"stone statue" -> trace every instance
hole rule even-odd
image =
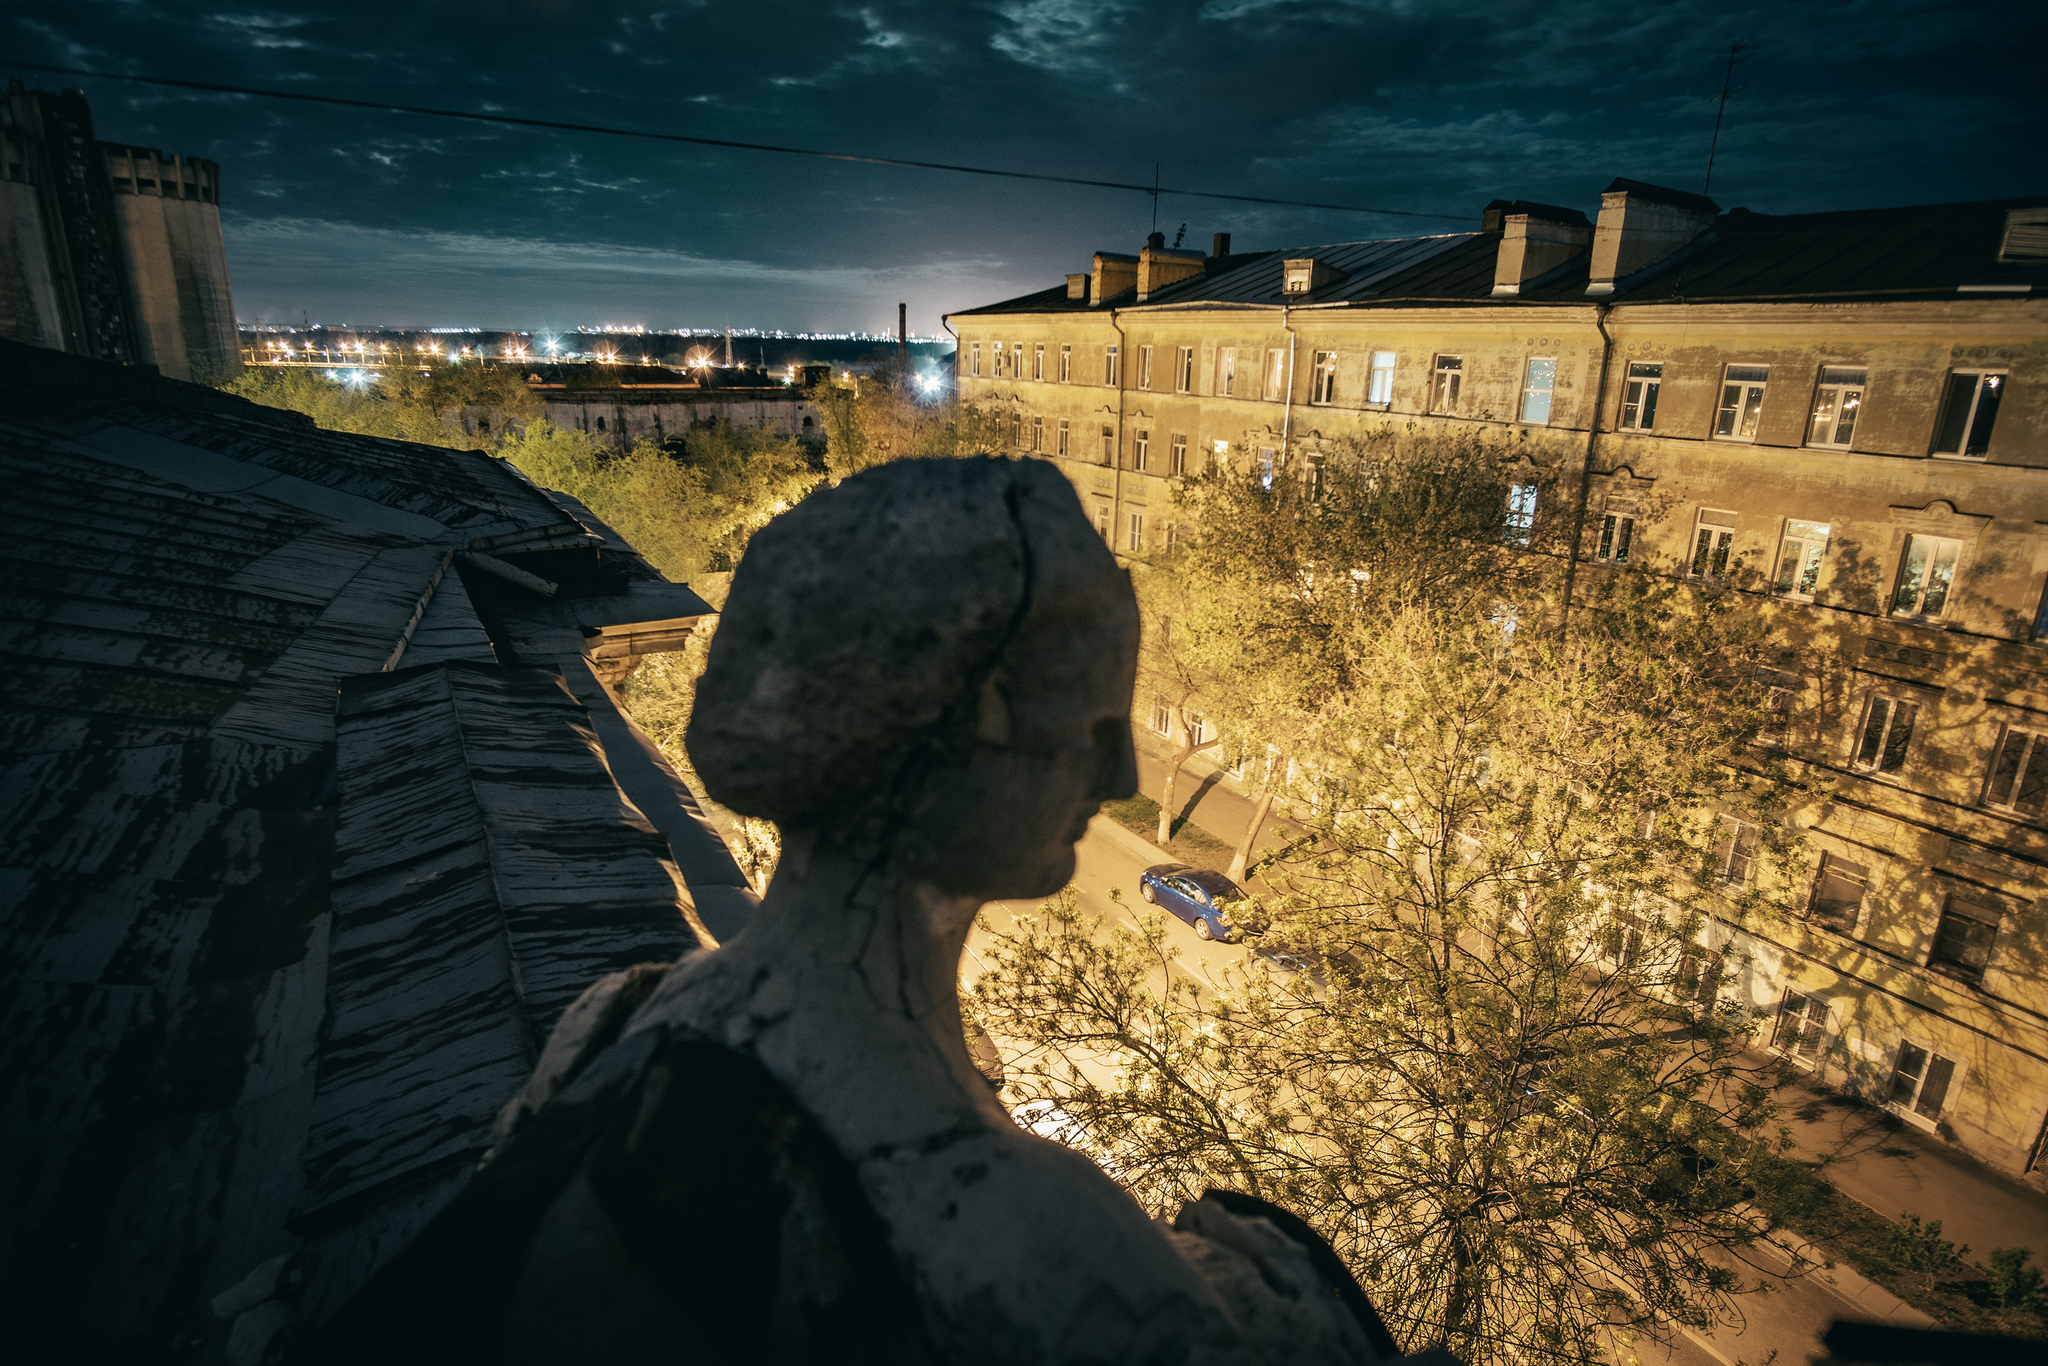
[[[531,1082],[500,1119],[496,1147],[468,1189],[325,1332],[316,1358],[588,1362],[643,1352],[689,1362],[1375,1363],[1396,1350],[1329,1248],[1289,1215],[1218,1192],[1188,1207],[1172,1227],[1154,1221],[1087,1158],[1017,1127],[969,1058],[957,1002],[957,966],[974,916],[986,900],[1052,894],[1072,877],[1075,843],[1101,803],[1136,787],[1128,720],[1138,640],[1134,595],[1062,476],[1045,462],[976,459],[894,462],[815,495],[757,533],[737,574],[697,697],[687,744],[709,793],[736,811],[777,822],[785,853],[755,920],[719,949],[605,979],[563,1017]]]

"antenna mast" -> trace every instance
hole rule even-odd
[[[1713,165],[1728,100],[1734,92],[1731,85],[1733,71],[1739,52],[1749,40],[1742,38],[1731,44],[1724,82],[1718,101],[1717,114],[1702,193],[1706,194],[1710,190]]]

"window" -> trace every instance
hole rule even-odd
[[[1853,762],[1855,767],[1881,773],[1896,773],[1903,767],[1917,714],[1917,703],[1884,696],[1875,696],[1871,699]]]
[[[1310,399],[1311,404],[1326,405],[1334,402],[1337,367],[1337,352],[1315,352],[1313,360]]]
[[[1179,531],[1177,522],[1169,522],[1165,525],[1163,539],[1165,549],[1170,553],[1176,548],[1179,538]]]
[[[1173,710],[1160,695],[1154,694],[1150,717],[1150,728],[1160,735],[1170,737],[1172,732]]]
[[[1892,605],[1892,615],[1938,620],[1945,611],[1961,550],[1961,541],[1915,534],[1908,537]]]
[[[1111,506],[1105,502],[1097,502],[1096,507],[1096,529],[1105,544],[1113,545],[1111,527]]]
[[[1062,344],[1060,348],[1059,375],[1059,383],[1071,382],[1072,374],[1072,348],[1070,344]]]
[[[1307,465],[1307,493],[1310,501],[1319,501],[1323,492],[1323,460],[1321,456],[1315,456],[1310,459]],[[1356,574],[1364,571],[1352,571]]]
[[[1980,980],[1985,970],[1996,935],[1999,916],[1996,911],[1964,902],[1952,900],[1938,922],[1928,964],[1930,968],[1972,982]]]
[[[1194,362],[1194,351],[1192,347],[1183,346],[1177,349],[1176,358],[1175,386],[1178,393],[1189,393],[1192,389]]]
[[[981,346],[980,342],[970,343],[969,354],[969,375],[977,377],[982,374]]]
[[[2044,795],[2048,795],[2048,751],[2048,736],[2009,726],[1995,753],[1983,798],[1986,804],[2010,809],[2031,816],[2042,814]]]
[[[1596,556],[1597,560],[1617,565],[1629,562],[1635,526],[1635,517],[1623,514],[1608,513],[1603,517]]]
[[[1748,885],[1753,875],[1758,855],[1760,831],[1758,827],[1723,813],[1718,819],[1718,839],[1714,854],[1713,875],[1722,884],[1738,887]]]
[[[1144,540],[1145,514],[1134,512],[1128,515],[1128,532],[1127,551],[1138,552],[1144,549]]]
[[[1064,458],[1069,455],[1070,424],[1068,419],[1059,419],[1056,434],[1056,456]]]
[[[1264,489],[1269,489],[1273,486],[1275,467],[1275,452],[1274,448],[1260,447],[1258,451],[1258,457],[1261,485]]]
[[[1042,381],[1044,377],[1044,370],[1045,348],[1044,344],[1034,344],[1032,360],[1032,373],[1031,378],[1035,381]]]
[[[1149,432],[1139,430],[1134,437],[1132,467],[1134,471],[1143,472],[1147,470],[1149,459]]]
[[[1449,413],[1455,411],[1458,401],[1461,379],[1462,357],[1454,355],[1438,355],[1435,360],[1430,397],[1430,411],[1437,413]]]
[[[1653,430],[1663,369],[1663,363],[1631,362],[1628,367],[1619,426],[1625,430]]]
[[[1812,597],[1830,533],[1830,525],[1787,519],[1781,545],[1775,589],[1778,594],[1805,599]]]
[[[1024,431],[1022,414],[1014,411],[1011,416],[1011,445],[1021,447],[1023,444]]]
[[[1692,577],[1707,581],[1717,581],[1725,576],[1729,566],[1736,514],[1704,508],[1698,515],[1694,553],[1690,570]]]
[[[1865,390],[1866,370],[1828,367],[1823,369],[1817,389],[1808,437],[1808,444],[1846,448],[1850,446]]]
[[[1107,466],[1116,465],[1117,447],[1115,431],[1111,425],[1103,424],[1100,428],[1101,450],[1101,463]]]
[[[1043,437],[1044,419],[1040,416],[1033,416],[1030,447],[1033,452],[1043,452]]]
[[[1504,527],[1504,541],[1509,544],[1526,547],[1531,541],[1540,487],[1532,481],[1510,485],[1507,512]]]
[[[1367,401],[1371,403],[1391,404],[1393,380],[1397,353],[1390,351],[1374,351],[1371,356],[1371,365]]]
[[[1106,346],[1105,351],[1103,384],[1110,386],[1116,386],[1119,380],[1118,365],[1119,352],[1117,346]]]
[[[1220,348],[1218,352],[1217,393],[1222,396],[1232,396],[1234,389],[1236,365],[1236,355],[1235,348]]]
[[[1001,378],[1003,374],[1005,359],[1005,344],[1000,341],[993,343],[991,373],[992,377]]]
[[[1230,445],[1228,441],[1219,439],[1212,442],[1212,453],[1211,468],[1220,468],[1227,464]]]
[[[1149,390],[1152,386],[1152,374],[1153,346],[1142,346],[1139,351],[1139,362],[1138,385],[1140,389]]]
[[[1616,912],[1606,928],[1601,946],[1604,957],[1624,969],[1640,961],[1645,938],[1646,928],[1643,917],[1631,912]]]
[[[1901,1041],[1887,1099],[1894,1107],[1907,1108],[1928,1119],[1938,1118],[1951,1084],[1955,1063],[1912,1043]]]
[[[1846,933],[1853,932],[1857,925],[1869,875],[1868,868],[1831,853],[1824,853],[1813,891],[1810,913],[1814,919]]]
[[[1681,1001],[1709,1011],[1717,1001],[1722,973],[1723,957],[1721,953],[1693,945],[1682,950],[1674,987]]]
[[[1171,475],[1180,476],[1186,473],[1187,438],[1181,434],[1175,434],[1170,442],[1169,471]]]
[[[1726,368],[1714,433],[1717,439],[1752,441],[1756,436],[1768,375],[1768,366],[1731,365]]]
[[[1532,358],[1527,361],[1520,410],[1520,422],[1532,424],[1547,424],[1550,419],[1557,363],[1555,358]]]
[[[1811,1062],[1818,1060],[1824,1050],[1827,1036],[1828,1004],[1824,999],[1788,989],[1781,1004],[1772,1041],[1774,1046],[1799,1059]]]
[[[1268,350],[1265,374],[1264,397],[1270,401],[1279,401],[1284,397],[1286,378],[1286,357],[1282,350],[1275,348]]]
[[[1934,445],[1935,453],[1980,457],[1986,453],[2006,378],[2004,373],[1957,372],[1950,374]]]

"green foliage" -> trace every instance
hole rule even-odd
[[[528,389],[521,371],[472,363],[437,364],[426,371],[395,365],[374,373],[360,386],[337,382],[316,369],[248,366],[222,387],[226,391],[265,405],[306,413],[321,428],[461,449],[488,449],[509,424],[538,418],[542,406]]]
[[[936,400],[923,396],[911,377],[899,371],[889,370],[853,381],[823,381],[808,389],[806,398],[822,410],[827,441],[826,466],[835,481],[872,466],[897,459],[965,456],[1000,450],[1006,443],[997,418],[971,405],[960,405],[955,398]]]
[[[1920,1217],[1902,1213],[1900,1222],[1892,1227],[1887,1252],[1896,1264],[1908,1270],[1937,1271],[1958,1263],[1969,1250],[1967,1244],[1959,1248],[1953,1243],[1940,1237],[1942,1223],[1938,1220],[1923,1223]]]
[[[1995,1303],[2002,1309],[2030,1309],[2039,1306],[2042,1272],[2027,1265],[2031,1257],[2031,1250],[2021,1247],[1993,1249],[1989,1254],[1992,1276],[1990,1290]]]

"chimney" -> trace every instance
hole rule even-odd
[[[1230,254],[1231,242],[1231,234],[1227,232],[1218,232],[1213,235],[1211,257],[1222,257]]]
[[[1139,263],[1138,257],[1118,253],[1096,252],[1094,256],[1089,296],[1091,305],[1098,306],[1132,288],[1137,284]]]
[[[908,357],[907,320],[907,304],[899,301],[899,358],[907,367]]]
[[[1204,258],[1200,252],[1166,248],[1164,233],[1154,232],[1148,238],[1146,247],[1140,254],[1136,278],[1137,300],[1143,303],[1153,294],[1175,283],[1205,273]]]
[[[1620,283],[1665,260],[1706,233],[1719,215],[1718,206],[1710,198],[1618,177],[1605,189],[1593,244],[1590,281],[1585,294],[1596,297],[1613,294]]]
[[[1489,219],[1498,213],[1503,237],[1498,245],[1493,296],[1515,296],[1529,285],[1584,254],[1594,239],[1594,228],[1579,210],[1522,202],[1501,205],[1498,201],[1487,209]]]
[[[1090,297],[1090,287],[1091,277],[1089,273],[1067,274],[1067,299],[1086,302]]]

